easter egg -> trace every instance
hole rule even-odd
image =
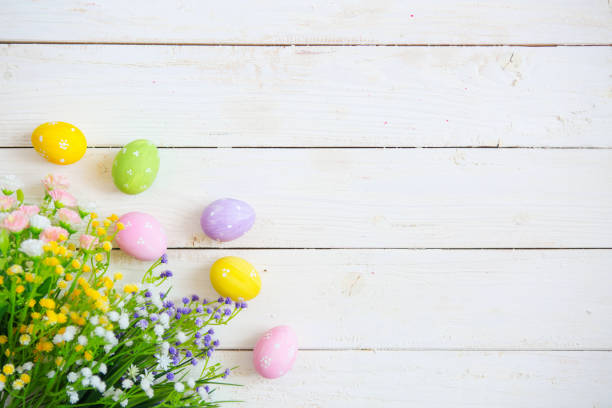
[[[240,237],[248,231],[254,223],[255,219],[255,212],[253,208],[245,202],[236,199],[228,198],[224,198],[215,201],[206,207],[202,213],[200,221],[202,229],[206,235],[215,240],[220,241],[230,241]]]
[[[253,352],[253,363],[256,370],[261,376],[272,379],[280,377],[287,373],[292,367],[297,357],[298,346],[297,337],[294,331],[288,326],[283,325],[272,328],[263,335],[257,343]]]
[[[49,161],[56,164],[65,165],[74,163],[81,159],[85,153],[87,147],[87,143],[84,134],[74,125],[64,122],[48,122],[37,127],[33,132],[31,138],[32,144],[35,150],[43,157]]]
[[[112,176],[114,183],[119,190],[128,194],[138,194],[144,191],[150,187],[156,178],[159,168],[160,160],[157,148],[153,143],[145,139],[140,139],[131,142],[123,147],[117,154],[114,160],[112,168]]]
[[[212,266],[210,272],[210,276],[211,282],[215,290],[222,296],[229,297],[235,301],[241,298],[245,300],[249,300],[257,296],[261,288],[261,280],[259,275],[253,266],[248,262],[240,257],[228,256],[217,260]]]
[[[165,232],[159,222],[153,216],[140,212],[132,212],[122,215],[118,220],[124,225],[124,229],[118,232],[115,239],[120,249],[130,255],[140,260],[149,261],[156,260],[166,252],[167,244]]]

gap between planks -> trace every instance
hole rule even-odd
[[[348,43],[343,44],[329,43],[233,43],[229,42],[225,43],[201,43],[163,42],[99,42],[101,41],[87,42],[35,41],[4,41],[0,40],[0,44],[13,45],[87,45],[146,46],[181,46],[204,47],[611,47],[612,43],[533,43],[529,44],[523,43],[466,43],[462,44],[444,43]]]

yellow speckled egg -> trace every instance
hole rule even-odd
[[[211,267],[210,276],[211,282],[216,291],[221,295],[225,297],[229,297],[236,302],[240,298],[246,300],[250,300],[257,296],[261,288],[261,280],[259,274],[251,264],[245,260],[239,257],[229,256],[217,260]]]
[[[37,127],[32,134],[31,138],[34,149],[43,157],[53,163],[63,165],[71,164],[76,162],[82,158],[85,153],[87,145],[84,134],[74,125],[64,122],[48,122]]]

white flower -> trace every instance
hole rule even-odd
[[[32,369],[34,365],[33,362],[30,361],[25,363],[22,366],[25,371],[28,371]]]
[[[88,367],[83,367],[80,372],[81,372],[82,375],[87,378],[92,376],[92,370]]]
[[[59,334],[56,334],[53,338],[53,343],[57,344],[63,341],[64,340],[63,335]]]
[[[128,389],[129,389],[134,385],[133,381],[128,378],[127,378],[122,381],[122,387],[127,390]]]
[[[128,315],[124,312],[122,312],[118,322],[119,324],[120,329],[125,330],[129,325],[129,319]]]
[[[67,326],[63,335],[63,338],[68,342],[73,340],[75,335],[76,335],[77,329],[75,326]]]
[[[20,244],[19,250],[27,255],[31,257],[37,257],[43,255],[43,248],[44,242],[40,240],[34,239],[27,239]]]
[[[106,364],[102,363],[101,363],[98,370],[101,374],[106,374],[107,372],[107,368]]]
[[[148,389],[144,390],[145,394],[150,398],[153,398],[154,394],[154,392],[152,388],[146,388]]]
[[[177,335],[177,340],[182,343],[186,342],[189,338],[186,334],[181,331],[179,331]]]
[[[137,304],[141,304],[144,303],[144,297],[143,297],[139,295],[139,296],[136,297],[136,300]],[[139,314],[146,317],[147,313],[147,312],[143,310],[144,311],[139,311]]]
[[[208,394],[206,390],[203,386],[201,386],[197,388],[197,391],[201,399],[206,399],[208,398]]]
[[[154,378],[151,372],[150,374],[146,368],[141,376],[140,386],[146,393],[147,389],[150,389],[152,384],[153,384]]]
[[[88,342],[88,340],[86,336],[82,335],[80,335],[77,340],[78,344],[83,345],[81,346],[86,346]]]
[[[0,177],[0,190],[4,190],[12,192],[23,188],[23,183],[14,175],[4,175]]]
[[[166,341],[165,341],[161,344],[161,348],[164,353],[167,353],[170,347],[169,343]]]
[[[120,402],[120,404],[122,407],[126,407],[128,404],[128,398],[125,399]]]
[[[83,364],[83,360],[82,359],[78,359],[74,362],[76,363],[74,364],[81,365]]]
[[[114,345],[118,343],[118,341],[113,332],[109,330],[110,331],[106,331],[105,336],[107,343],[112,344]]]
[[[77,374],[73,372],[69,372],[67,376],[67,378],[68,382],[73,383],[77,381],[78,377],[78,375]]]
[[[129,368],[127,373],[129,377],[133,380],[137,380],[136,379],[139,374],[139,368],[133,364],[131,364]]]
[[[43,230],[51,226],[51,224],[50,220],[46,217],[38,214],[34,214],[29,218],[30,226],[32,227],[39,230]]]
[[[100,377],[96,375],[95,375],[91,377],[91,385],[95,388],[101,393],[103,393],[104,392],[106,388],[106,384],[102,381]]]
[[[157,358],[158,364],[158,369],[161,370],[167,370],[169,367],[172,360],[167,354],[157,354],[153,357]]]
[[[106,330],[102,327],[101,326],[97,326],[94,330],[94,334],[99,337],[104,337],[106,333]]]
[[[115,391],[115,388],[112,386],[106,390],[103,394],[104,397],[109,397],[113,395]]]
[[[107,354],[112,350],[113,346],[113,345],[108,344],[104,346],[104,349]]]
[[[156,324],[154,327],[154,332],[157,336],[161,336],[163,335],[165,330],[163,326],[159,324]]]
[[[14,380],[12,384],[13,389],[17,390],[21,390],[22,389],[24,385],[23,381],[19,380]]]
[[[74,404],[78,402],[79,398],[78,393],[74,391],[68,391],[67,393],[69,397],[69,402],[72,404]]]
[[[4,382],[0,382],[0,391],[3,391],[5,384]]]
[[[168,327],[167,326],[169,322],[169,318],[168,314],[164,313],[163,312],[160,316],[160,322],[164,327]]]
[[[55,376],[55,372],[56,371],[52,370],[50,371],[46,374],[47,378],[51,379]]]
[[[188,378],[187,381],[187,385],[191,388],[195,388],[195,386],[196,384],[194,379],[192,378]]]
[[[120,315],[119,314],[117,311],[110,311],[107,315],[110,321],[115,322],[118,320],[119,320]]]
[[[89,320],[89,322],[93,325],[98,325],[99,323],[99,316],[97,315],[93,315]]]
[[[183,384],[180,382],[176,382],[174,385],[174,389],[178,392],[183,392],[185,388]]]
[[[160,309],[163,307],[163,303],[160,297],[158,296],[152,296],[150,299],[154,306]]]
[[[90,384],[90,378],[85,377],[85,378],[82,379],[81,382],[84,387],[88,387]]]

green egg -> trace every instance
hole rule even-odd
[[[114,160],[112,168],[112,175],[114,183],[118,189],[127,194],[138,194],[149,188],[153,183],[159,170],[160,160],[157,148],[151,141],[144,139],[140,139],[131,142],[123,147],[117,154]]]

